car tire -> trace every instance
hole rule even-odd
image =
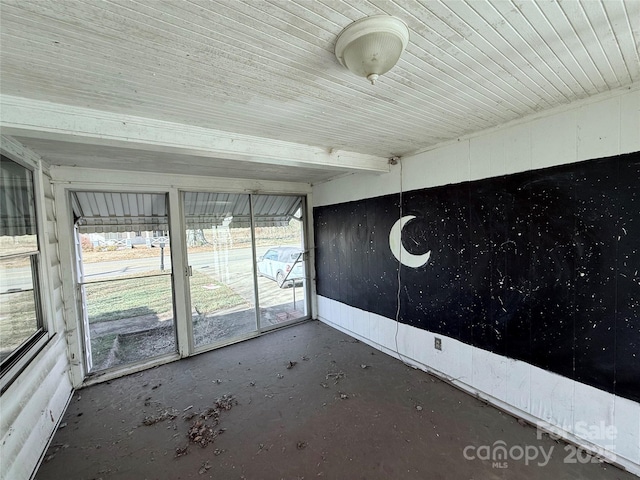
[[[285,281],[285,276],[282,271],[278,271],[276,275],[276,281],[280,289],[281,288],[285,288],[284,279]]]

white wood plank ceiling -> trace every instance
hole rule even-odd
[[[195,166],[198,174],[315,182],[352,169],[385,170],[384,159],[413,153],[439,143],[600,93],[640,82],[640,0],[488,0],[188,0],[2,0],[0,4],[0,84],[3,134],[14,135],[54,165],[109,166],[172,172],[172,158],[180,165],[201,157]],[[397,65],[373,86],[344,69],[333,55],[335,40],[343,28],[359,18],[383,13],[400,17],[410,28],[410,42]],[[151,123],[159,131],[177,126],[217,139],[209,144],[171,142],[156,132],[151,142],[140,132]],[[80,114],[92,115],[102,111],[109,121],[124,115],[129,123],[118,128],[100,120],[92,131],[68,120]],[[239,134],[245,149],[219,147]],[[136,150],[147,150],[136,164]],[[271,147],[276,153],[270,156],[263,152]]]

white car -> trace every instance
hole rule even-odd
[[[305,269],[303,259],[303,250],[297,247],[275,247],[269,249],[258,259],[257,266],[258,275],[274,280],[282,288],[296,284],[301,283],[305,276]]]

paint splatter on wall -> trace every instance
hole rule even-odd
[[[396,318],[399,264],[400,268],[400,322],[448,336],[489,351],[526,362],[635,401],[640,400],[640,152],[477,181],[402,193],[402,207],[398,194],[315,208],[314,213],[318,294],[389,318]],[[394,244],[394,235],[399,235],[400,245]]]

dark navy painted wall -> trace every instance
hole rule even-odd
[[[393,319],[397,314],[398,264],[389,247],[389,231],[400,216],[415,215],[402,230],[402,244],[412,255],[432,251],[428,263],[420,268],[400,267],[400,322],[448,336],[489,351],[526,362],[635,401],[640,401],[640,152],[490,179],[402,193],[402,212],[397,194],[314,208],[317,281],[317,294]]]

